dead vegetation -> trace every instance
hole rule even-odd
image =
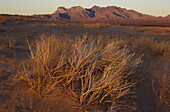
[[[162,68],[161,67],[157,68],[156,67],[158,66],[152,65],[151,69],[150,72],[151,70],[152,81],[152,85],[154,94],[155,94],[162,104],[166,104],[170,106],[170,71],[168,69],[168,65],[167,65]]]
[[[120,48],[124,47],[125,46],[129,46],[132,50],[134,52],[138,54],[142,54],[149,55],[147,54],[154,56],[160,55],[169,54],[170,50],[169,52],[169,40],[159,40],[155,38],[147,38],[143,37],[137,38],[130,37],[128,38],[116,38],[115,41],[119,41],[118,46]]]
[[[75,38],[75,40],[69,39],[65,40],[61,38],[56,38],[52,36],[48,37],[42,36],[37,43],[36,48],[37,49],[33,50],[30,45],[31,58],[29,62],[24,64],[24,73],[21,77],[29,84],[33,90],[39,94],[44,95],[53,95],[58,93],[58,89],[65,88],[70,92],[74,98],[82,104],[88,104],[96,102],[96,103],[111,102],[127,94],[132,86],[136,83],[133,81],[135,70],[141,62],[141,58],[134,58],[135,53],[130,53],[130,49],[125,47],[121,49],[117,48],[115,42],[109,42],[103,46],[100,40],[89,40],[86,38]]]

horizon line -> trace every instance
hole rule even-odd
[[[63,7],[67,9],[69,9],[73,7],[81,7],[85,9],[90,9],[94,7],[95,6],[102,8],[112,7],[116,7],[128,10],[132,10],[143,14],[157,17],[166,17],[170,15],[170,13],[163,16],[159,15],[149,14],[148,13],[135,10],[136,9],[122,7],[114,5],[103,6],[95,5],[94,5],[90,7],[85,7],[78,5],[74,5],[76,6],[67,7],[63,6],[59,6],[56,8],[57,9],[53,11],[55,12],[56,11],[57,11],[58,8]],[[52,11],[51,13],[49,12],[45,13],[41,13],[37,12],[38,13],[32,13],[28,14],[20,13],[21,14],[17,13],[0,13],[0,15],[16,15],[27,16],[31,16],[39,14],[38,15],[44,14],[48,14],[46,15],[54,13]]]

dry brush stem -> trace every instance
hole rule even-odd
[[[4,47],[6,47],[13,48],[13,47],[16,43],[16,39],[12,37],[8,37],[8,35],[6,38],[1,41],[3,42],[1,42]]]
[[[112,104],[109,108],[107,112],[132,112],[136,110],[136,104],[135,103],[132,105],[131,105],[127,102],[120,101],[116,100],[116,101],[112,103]]]
[[[141,62],[141,58],[134,58],[135,53],[131,53],[129,49],[125,47],[121,49],[117,47],[117,43],[113,42],[109,42],[105,45],[102,45],[99,38],[93,40],[88,38],[85,34],[84,38],[80,38],[70,39],[55,38],[54,36],[46,37],[45,36],[41,37],[37,44],[35,51],[30,48],[31,54],[31,58],[29,64],[24,66],[24,73],[23,77],[31,86],[33,90],[41,94],[48,95],[54,93],[54,91],[60,88],[60,87],[65,88],[71,92],[76,99],[80,101],[81,104],[86,103],[91,103],[96,101],[97,103],[110,102],[115,100],[125,95],[129,92],[130,87],[134,86],[133,78],[132,74],[134,74],[135,70]]]

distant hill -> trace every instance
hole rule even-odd
[[[165,17],[156,17],[151,15],[143,14],[139,12],[133,10],[129,10],[115,6],[111,6],[105,7],[94,6],[91,8],[90,9],[84,8],[80,6],[73,6],[75,7],[67,8],[63,7],[59,7],[55,12],[51,14],[41,15],[34,15],[35,17],[39,17],[53,20],[70,21],[87,22],[105,22],[121,24],[122,23],[143,23],[145,26],[145,22],[150,23],[155,23],[156,20],[157,22],[158,23],[162,23],[164,24],[168,22],[169,25],[170,21],[170,15],[169,15]],[[152,24],[154,25],[156,24]]]
[[[169,15],[164,18],[169,19],[170,19],[170,15]]]

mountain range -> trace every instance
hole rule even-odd
[[[84,8],[80,6],[76,6],[69,8],[61,7],[57,8],[57,9],[54,13],[50,14],[36,15],[33,16],[38,17],[49,19],[52,20],[70,21],[87,22],[103,22],[116,23],[114,22],[121,23],[127,23],[127,20],[129,23],[146,21],[149,22],[153,22],[157,21],[157,23],[170,23],[170,15],[169,15],[165,17],[156,17],[151,15],[143,14],[139,12],[132,10],[128,10],[124,8],[122,8],[115,6],[102,7],[98,6],[92,6],[94,7],[87,9],[89,8]]]

